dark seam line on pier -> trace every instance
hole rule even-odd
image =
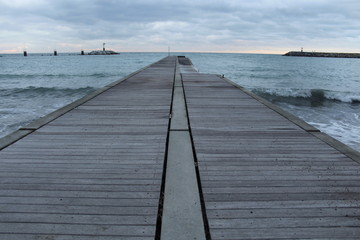
[[[322,132],[320,130],[316,129],[312,130],[307,130],[305,131],[310,133],[313,132]]]
[[[28,128],[26,127],[22,127],[18,130],[23,130],[34,131],[38,129],[37,127],[30,127]]]
[[[176,69],[176,62],[175,60],[174,73],[172,89],[172,93],[169,111],[170,111],[168,123],[167,135],[166,140],[165,152],[163,168],[162,177],[159,200],[157,217],[155,234],[154,238],[155,240],[159,240],[161,239],[162,219],[164,200],[165,186],[166,178],[167,160],[169,144],[169,140],[171,123],[171,116],[173,104],[174,94],[175,85]]]
[[[185,91],[184,86],[182,74],[180,73],[181,80],[183,93],[185,102],[185,109],[187,114],[188,128],[189,133],[191,141],[192,148],[194,160],[194,165],[196,174],[200,200],[204,227],[205,234],[206,240],[211,240],[211,237],[209,224],[206,211],[206,207],[204,197],[203,190],[201,182],[200,173],[198,165],[198,161],[196,153],[196,150],[193,138],[188,109],[187,104],[187,100]]]
[[[97,239],[99,239],[98,237],[119,237],[119,235],[117,233],[116,235],[110,234],[105,235],[93,234],[71,234],[55,233],[51,233],[51,236],[66,236],[89,237],[97,237]],[[36,235],[40,236],[44,236],[43,240],[44,239],[53,239],[55,238],[48,238],[50,234],[46,233],[36,233]],[[29,235],[34,234],[31,232],[24,232],[20,233],[16,233],[16,235]],[[4,234],[8,235],[15,234],[12,232],[3,232],[0,234]],[[132,238],[135,236],[133,235],[121,235],[121,237],[127,237]],[[38,237],[37,239],[39,239]],[[68,239],[70,239],[69,237]]]

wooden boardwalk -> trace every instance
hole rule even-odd
[[[360,165],[253,98],[214,74],[182,74],[184,84],[191,129],[194,142],[209,224],[212,239],[360,239]]]
[[[359,154],[345,148],[311,127],[292,117],[287,114],[272,108],[217,75],[201,74],[195,71],[188,59],[170,56],[133,75],[86,100],[80,105],[63,112],[43,126],[30,125],[9,139],[13,140],[18,136],[27,135],[0,151],[0,240],[36,239],[61,240],[160,239],[161,225],[170,227],[161,221],[165,184],[165,171],[167,162],[168,135],[179,136],[190,133],[193,154],[182,154],[193,159],[200,192],[193,193],[200,197],[206,239],[360,239],[360,173]],[[170,129],[174,86],[174,80],[182,81],[183,85],[175,85],[176,94],[184,94],[188,122],[180,128]],[[172,239],[185,239],[189,234],[179,234]],[[171,148],[176,148],[176,138]],[[329,145],[338,146],[341,151]]]
[[[0,240],[37,239],[79,239],[83,240],[100,239],[154,239],[155,233],[164,162],[175,65],[176,58],[172,57],[157,63],[53,121],[0,152]]]

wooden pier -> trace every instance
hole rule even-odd
[[[39,120],[0,140],[0,234],[0,239],[9,240],[29,239],[46,240],[177,239],[360,239],[360,154],[295,117],[218,75],[197,73],[188,58],[169,56]]]

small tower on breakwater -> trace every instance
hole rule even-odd
[[[103,48],[102,50],[98,50],[92,51],[89,53],[87,54],[90,55],[109,55],[120,54],[111,50],[106,50],[105,47],[105,43],[103,43]]]

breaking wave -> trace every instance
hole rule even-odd
[[[250,90],[260,96],[270,101],[275,102],[286,102],[295,105],[303,105],[320,106],[327,102],[339,102],[356,104],[360,104],[360,94],[349,92],[345,92],[333,91],[321,89],[271,89],[255,88]]]

